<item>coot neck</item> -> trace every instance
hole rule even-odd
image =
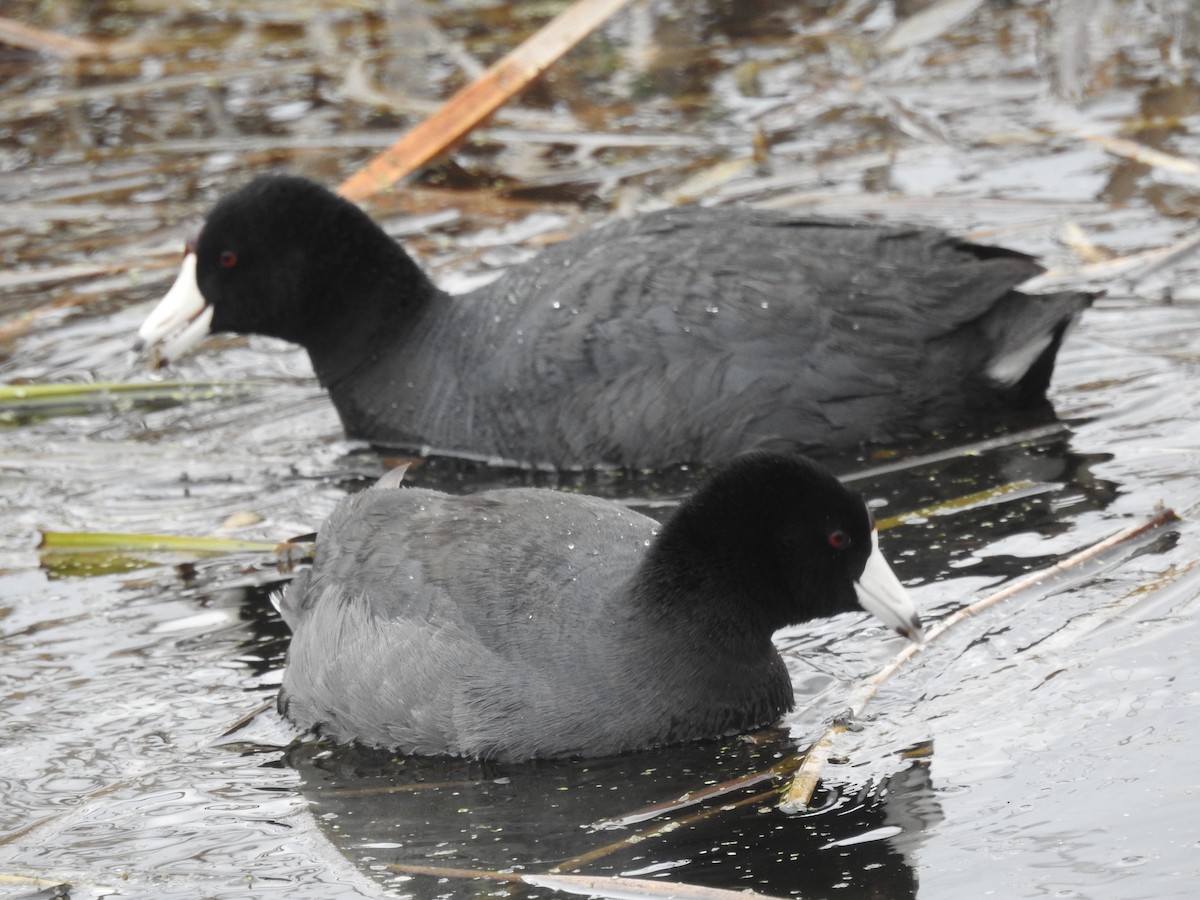
[[[726,573],[724,563],[670,530],[670,522],[633,578],[632,601],[641,613],[640,635],[630,636],[627,645],[652,672],[651,679],[671,702],[661,712],[659,742],[666,743],[767,725],[795,704],[790,679],[771,637],[780,624],[771,614],[771,605],[760,591],[759,578],[736,579]]]
[[[428,309],[447,299],[402,247],[375,226],[367,234],[357,228],[337,258],[306,269],[309,279],[299,288],[305,293],[303,308],[313,311],[300,342],[307,350],[320,384],[331,390],[345,386],[366,375],[385,356],[394,352]]]
[[[765,559],[763,548],[739,541],[741,549],[719,545],[720,541],[698,542],[678,516],[666,524],[639,570],[633,593],[655,619],[675,623],[674,627],[688,629],[710,646],[711,653],[738,656],[763,652],[770,645],[772,634],[787,623],[777,612],[784,604]]]

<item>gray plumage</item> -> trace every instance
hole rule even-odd
[[[450,754],[505,759],[600,754],[718,735],[769,723],[793,705],[791,682],[770,637],[779,627],[858,608],[854,586],[871,551],[871,524],[864,504],[824,469],[800,458],[754,455],[737,460],[705,485],[664,526],[610,501],[541,489],[504,489],[459,497],[417,488],[375,488],[344,499],[318,534],[316,562],[287,588],[280,607],[293,635],[279,706],[293,721],[337,739],[421,754]],[[830,548],[830,531],[846,535],[845,549]]]

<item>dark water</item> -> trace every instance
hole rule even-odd
[[[753,2],[635,2],[453,155],[369,208],[451,289],[467,289],[561,236],[623,212],[691,199],[935,224],[1041,255],[1058,273],[1132,256],[1130,265],[1088,270],[1106,292],[1066,341],[1051,394],[1061,426],[888,470],[894,461],[955,448],[966,435],[932,436],[927,446],[837,463],[885,517],[926,510],[886,531],[883,548],[930,618],[1169,506],[1193,516],[959,626],[885,685],[856,730],[840,737],[813,812],[784,815],[766,782],[640,823],[602,829],[598,823],[786,759],[844,709],[856,685],[901,646],[860,616],[779,635],[801,702],[780,734],[581,763],[512,767],[389,758],[302,742],[270,710],[287,640],[268,598],[284,579],[267,557],[245,556],[87,576],[41,569],[35,548],[40,530],[221,533],[273,541],[312,530],[341,497],[383,471],[376,454],[344,438],[300,351],[265,339],[215,341],[173,373],[184,379],[252,382],[186,403],[115,398],[57,408],[2,408],[0,464],[0,897],[67,883],[72,897],[457,897],[522,893],[513,884],[428,874],[430,868],[538,873],[553,866],[803,897],[1192,897],[1200,860],[1194,757],[1200,701],[1200,537],[1193,520],[1200,493],[1200,263],[1190,256],[1154,272],[1138,256],[1193,236],[1200,202],[1200,19],[1189,2],[948,2],[920,15],[913,4]],[[217,196],[258,172],[281,168],[333,184],[465,80],[472,61],[490,64],[561,4],[387,5],[16,4],[2,13],[57,32],[115,42],[111,56],[76,61],[0,46],[0,382],[146,381],[150,376],[131,348],[135,328],[170,281],[186,230]],[[694,474],[588,476],[557,485],[623,497],[663,515]],[[455,491],[528,478],[441,463],[413,475]],[[1167,156],[1121,155],[1096,140],[1116,136]],[[765,160],[752,155],[757,131],[771,148]]]

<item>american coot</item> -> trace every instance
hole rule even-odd
[[[222,199],[210,213],[173,286],[138,333],[169,362],[211,331],[270,334],[305,346],[319,380],[329,390],[348,435],[388,446],[487,461],[562,468],[720,462],[748,448],[833,449],[900,440],[1014,408],[1042,404],[1063,332],[1090,297],[1080,292],[1027,296],[1013,287],[1043,270],[1030,258],[1014,251],[965,243],[939,231],[808,219],[753,209],[676,208],[609,225],[549,248],[476,292],[452,297],[436,288],[406,253],[358,208],[310,181],[267,175]]]
[[[279,701],[285,716],[334,738],[415,753],[519,760],[534,757],[591,756],[731,733],[773,722],[794,704],[789,675],[770,637],[781,627],[863,608],[915,641],[924,635],[914,605],[879,552],[872,519],[863,501],[811,459],[761,452],[739,456],[704,483],[664,525],[608,500],[535,488],[500,489],[462,497],[385,484],[344,499],[318,533],[315,565],[297,576],[282,597],[281,611],[293,634]]]

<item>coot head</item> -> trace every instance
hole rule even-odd
[[[363,211],[304,178],[275,175],[260,177],[220,200],[212,209],[198,233],[188,241],[181,270],[170,290],[139,329],[139,341],[156,349],[159,364],[166,364],[182,355],[211,332],[268,335],[310,347],[328,335],[327,330],[343,328],[353,319],[355,300],[390,287],[379,271],[379,260],[397,258],[410,262],[404,252]],[[354,287],[364,283],[365,291]]]
[[[648,575],[656,590],[671,594],[720,592],[756,598],[741,614],[762,617],[767,630],[859,609],[866,610],[906,637],[919,642],[924,632],[904,590],[880,552],[873,517],[862,498],[842,484],[826,467],[806,457],[757,452],[743,455],[724,467],[691,496],[665,525],[648,561]]]

